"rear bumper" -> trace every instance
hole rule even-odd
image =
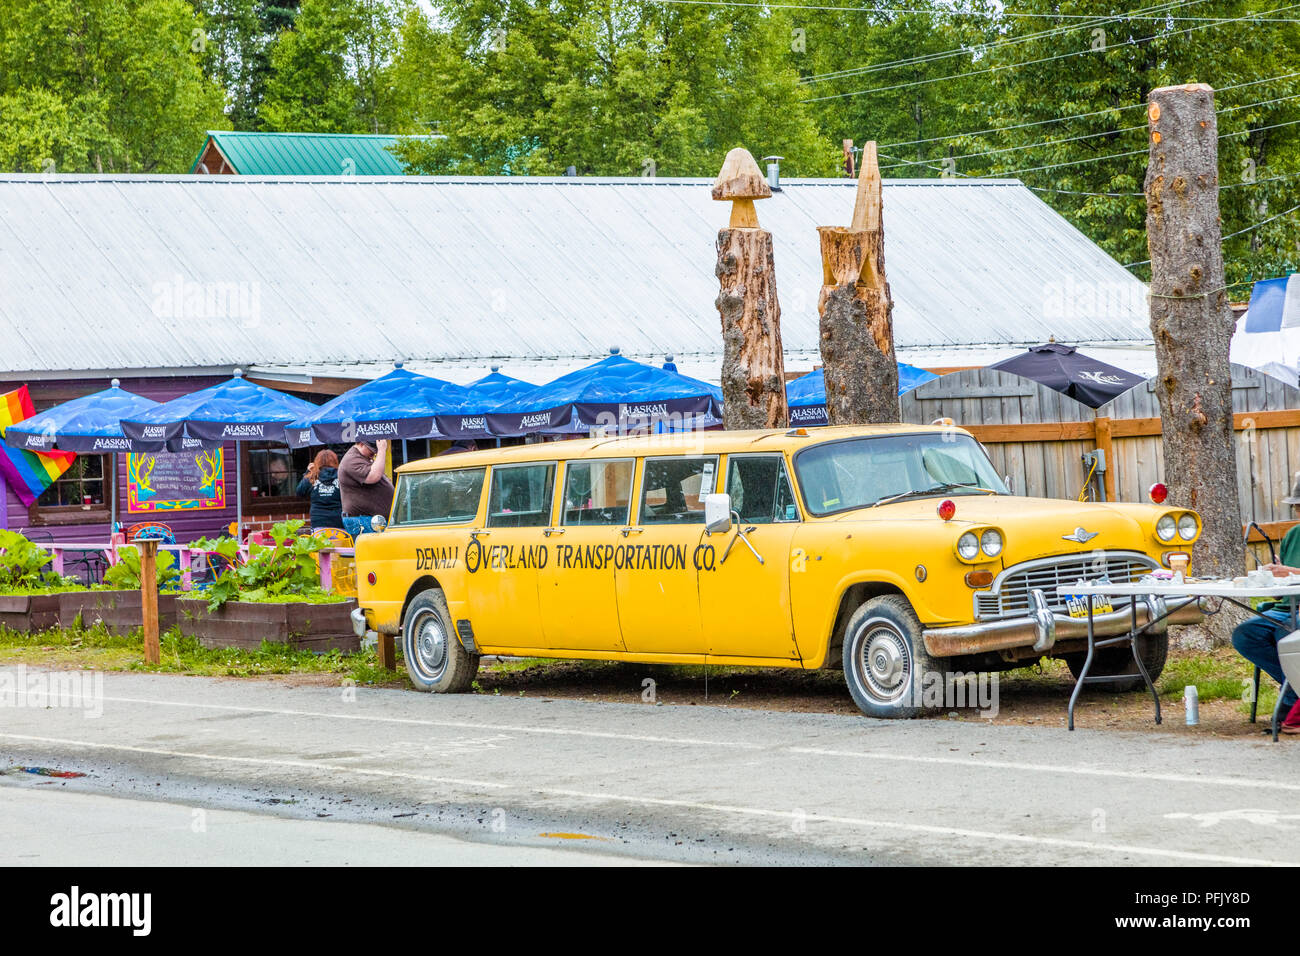
[[[1030,615],[971,624],[923,629],[923,637],[927,652],[933,657],[948,657],[1021,648],[1027,648],[1040,653],[1048,652],[1058,640],[1085,638],[1087,634],[1087,619],[1070,617],[1051,611],[1041,591],[1033,593],[1035,608]],[[1153,633],[1163,633],[1169,624],[1198,624],[1204,619],[1194,598],[1165,602],[1160,596],[1140,596],[1135,598],[1139,628],[1169,612],[1166,618],[1155,625]],[[1109,613],[1094,615],[1094,636],[1110,637],[1126,633],[1132,624],[1133,615],[1129,606]]]
[[[364,639],[369,629],[366,617],[365,609],[358,607],[350,611],[350,616],[352,627],[356,636]]]

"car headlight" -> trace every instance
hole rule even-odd
[[[968,531],[961,535],[957,543],[957,548],[959,556],[965,560],[973,560],[978,556],[980,548],[979,538],[972,532]]]
[[[1186,541],[1190,541],[1195,538],[1198,532],[1198,523],[1196,517],[1190,513],[1185,513],[1178,518],[1177,527],[1179,537]]]
[[[985,530],[981,536],[980,541],[980,548],[985,555],[991,558],[997,557],[1003,549],[1004,545],[1002,535],[998,530],[989,528]]]
[[[1167,542],[1172,541],[1177,533],[1177,523],[1172,514],[1165,514],[1159,518],[1156,524],[1155,529],[1156,536],[1162,541]]]

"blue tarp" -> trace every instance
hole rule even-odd
[[[132,450],[157,450],[156,443],[164,440],[174,449],[194,447],[198,444],[214,446],[226,441],[267,441],[281,443],[286,441],[285,426],[314,412],[317,406],[303,400],[248,381],[237,370],[234,377],[217,385],[156,405],[121,422],[124,433],[131,442]]]
[[[537,389],[537,385],[500,373],[494,365],[491,372],[465,387],[469,396],[453,413],[436,415],[436,424],[439,434],[459,440],[492,437],[487,428],[486,414],[509,402]]]
[[[8,428],[5,437],[8,444],[31,451],[47,452],[56,450],[89,454],[130,451],[130,444],[121,427],[121,419],[140,415],[159,404],[154,400],[123,390],[115,378],[109,388],[50,408]]]
[[[823,372],[819,369],[791,381],[786,386],[790,426],[820,426],[828,423]],[[900,395],[938,376],[930,372],[902,363],[898,363]]]
[[[321,406],[312,406],[311,413],[291,423],[286,430],[288,442],[293,448],[313,444],[348,443],[359,440],[374,442],[380,439],[400,440],[426,437],[437,434],[435,416],[440,412],[454,408],[468,400],[470,393],[466,388],[435,378],[410,372],[399,364],[392,372],[345,392]]]
[[[496,435],[508,436],[539,432],[576,434],[600,427],[624,429],[677,420],[690,420],[695,427],[703,427],[721,422],[721,390],[699,380],[613,355],[509,400],[486,415],[489,430]]]

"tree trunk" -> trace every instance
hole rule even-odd
[[[1233,428],[1229,346],[1234,327],[1225,285],[1218,197],[1217,128],[1212,88],[1202,84],[1156,89],[1149,94],[1149,165],[1145,182],[1148,242],[1151,257],[1150,320],[1158,367],[1157,393],[1161,409],[1165,476],[1171,503],[1197,509],[1204,529],[1192,552],[1194,571],[1230,577],[1243,573],[1244,559]]]
[[[824,274],[818,305],[820,316],[820,347],[826,391],[829,424],[897,422],[900,418],[897,363],[892,331],[892,301],[885,275],[881,188],[874,141],[864,147],[853,221],[849,228],[818,226]]]
[[[724,403],[724,424],[727,429],[780,428],[788,424],[779,306],[775,281],[772,234],[759,228],[725,228],[718,232],[716,273],[722,288],[715,302],[721,317],[724,349],[721,379]]]

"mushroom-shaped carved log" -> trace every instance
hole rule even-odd
[[[712,199],[720,201],[729,200],[733,203],[729,228],[758,228],[759,224],[753,201],[771,197],[771,191],[754,158],[746,149],[737,147],[728,152],[712,191]]]

